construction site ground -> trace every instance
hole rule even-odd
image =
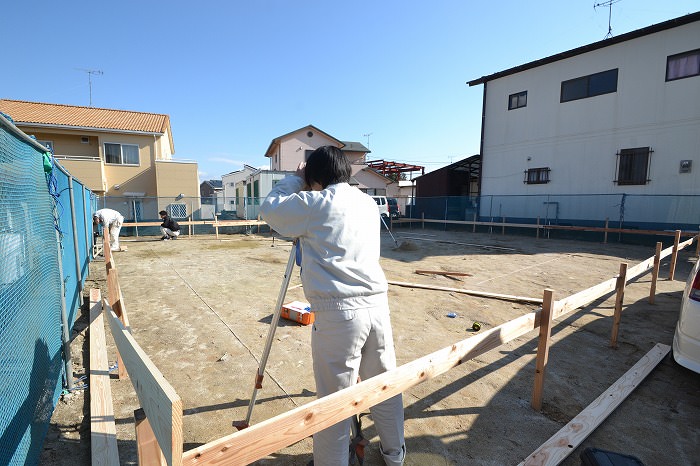
[[[674,280],[668,280],[670,256],[663,260],[654,304],[648,304],[651,273],[643,275],[626,287],[617,349],[609,348],[615,299],[614,293],[554,322],[541,413],[531,408],[538,332],[532,332],[404,392],[407,465],[517,465],[608,388],[657,343],[671,345],[684,283],[695,258],[694,244],[680,253]],[[232,422],[244,420],[292,243],[264,231],[260,233],[187,237],[165,242],[155,237],[121,238],[128,250],[114,254],[132,334],[184,402],[184,451],[235,432]],[[381,264],[389,280],[537,298],[549,287],[557,300],[616,276],[622,261],[632,266],[654,255],[654,246],[569,240],[438,229],[395,229],[399,249],[386,231],[382,232]],[[700,465],[700,375],[681,367],[668,355],[614,412],[561,464],[578,466],[581,449],[590,446],[637,456],[646,465]],[[481,322],[481,332],[537,309],[539,305],[462,294],[389,285],[389,295],[398,364],[404,364],[476,334],[472,322]],[[250,423],[255,424],[316,399],[310,351],[311,328],[282,319],[275,335],[265,377]],[[90,465],[89,387],[62,397],[54,412],[42,455],[42,465]],[[121,464],[137,464],[133,412],[140,406],[130,379],[118,379],[113,371],[111,383]],[[71,347],[76,379],[88,372],[87,305],[75,325]],[[305,465],[312,459],[312,438],[307,438],[258,461],[254,464]],[[370,441],[364,465],[383,465],[371,416],[362,415],[363,433]],[[107,294],[104,263],[100,258],[91,264],[85,292],[97,287]],[[295,267],[286,301],[304,300],[298,271]],[[452,277],[436,274],[416,274],[416,270],[463,272],[471,276]],[[116,349],[107,327],[109,363],[116,363]],[[664,237],[664,248],[672,244],[672,237]]]

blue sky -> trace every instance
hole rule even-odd
[[[216,179],[247,164],[258,167],[270,166],[263,154],[273,138],[310,124],[341,140],[363,142],[372,152],[368,158],[424,165],[427,172],[479,152],[480,120],[483,86],[468,87],[467,81],[603,39],[608,31],[609,9],[592,0],[490,1],[333,0],[181,1],[26,1],[3,4],[0,20],[3,40],[0,98],[88,106],[91,98],[86,70],[103,71],[92,76],[92,106],[170,114],[177,159],[197,160],[201,179]],[[619,0],[612,5],[612,34],[617,35],[700,10],[700,0]]]

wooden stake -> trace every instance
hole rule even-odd
[[[473,219],[473,233],[477,232],[476,231],[476,226],[477,216],[476,212],[474,212]]]
[[[545,373],[550,345],[552,317],[553,290],[549,289],[544,289],[542,311],[540,315],[540,327],[538,347],[536,362],[535,379],[531,405],[535,411],[540,411],[542,407],[543,389]]]
[[[161,466],[168,464],[159,445],[143,408],[137,408],[134,412],[136,439],[138,459],[138,465],[152,465]]]
[[[662,247],[662,243],[657,241],[656,246],[652,276],[650,289],[649,302],[650,304],[654,304],[655,298],[656,285],[657,283],[660,265],[660,258]]]
[[[610,343],[610,348],[617,348],[617,341],[621,317],[621,312],[623,304],[628,263],[620,263],[620,270],[616,285],[616,298],[615,305],[611,338]]]
[[[217,241],[219,238],[219,232],[218,219],[216,215],[214,215],[214,221],[216,237]]]
[[[674,242],[669,275],[669,280],[673,280],[674,278],[678,252],[679,248],[680,237],[681,231],[676,229],[675,233]]]
[[[128,320],[125,316],[122,306],[121,292],[118,281],[118,275],[115,262],[112,253],[110,245],[108,228],[103,228],[103,254],[105,259],[106,275],[106,279],[107,283],[109,300],[108,301],[112,309],[126,327],[128,327]],[[120,353],[117,350],[117,356],[118,378],[123,379],[129,375],[126,370]]]
[[[425,215],[423,211],[421,214],[422,225],[422,229],[426,228],[425,227]]]
[[[536,230],[536,238],[539,239],[540,233],[540,218],[538,215],[537,219]]]
[[[502,235],[506,234],[505,233],[505,217],[502,217]]]

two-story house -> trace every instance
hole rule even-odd
[[[532,218],[538,216],[579,221],[629,218],[634,210],[637,224],[663,227],[668,220],[698,226],[697,196],[700,192],[700,29],[700,12],[691,14],[594,43],[469,81],[470,86],[483,85],[480,194],[493,202],[482,202],[480,215]],[[662,196],[674,196],[667,203]]]
[[[265,153],[270,160],[270,170],[256,170],[237,183],[236,188],[237,203],[238,207],[237,217],[250,219],[257,216],[259,203],[270,191],[276,182],[288,175],[294,173],[299,164],[307,159],[309,154],[318,147],[330,145],[340,148],[350,161],[352,170],[350,184],[371,195],[386,195],[387,187],[393,181],[374,170],[367,167],[365,155],[371,151],[359,142],[342,141],[326,133],[312,125],[308,125],[273,139]]]
[[[54,154],[55,160],[100,197],[99,205],[117,209],[128,219],[157,219],[159,210],[167,210],[181,218],[199,208],[199,183],[196,162],[173,160],[174,148],[169,115],[57,104],[0,99],[0,111],[9,115],[20,130],[34,137]]]

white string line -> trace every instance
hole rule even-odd
[[[259,366],[260,362],[259,360],[252,351],[238,336],[235,332],[226,322],[204,299],[184,278],[178,271],[178,270],[156,253],[152,247],[150,247],[150,252],[159,260],[163,262],[175,272],[180,278],[201,301],[206,307],[210,309],[229,330],[230,332],[236,339],[250,354]],[[281,384],[266,368],[265,371],[270,378],[295,406],[299,406],[292,397]]]

